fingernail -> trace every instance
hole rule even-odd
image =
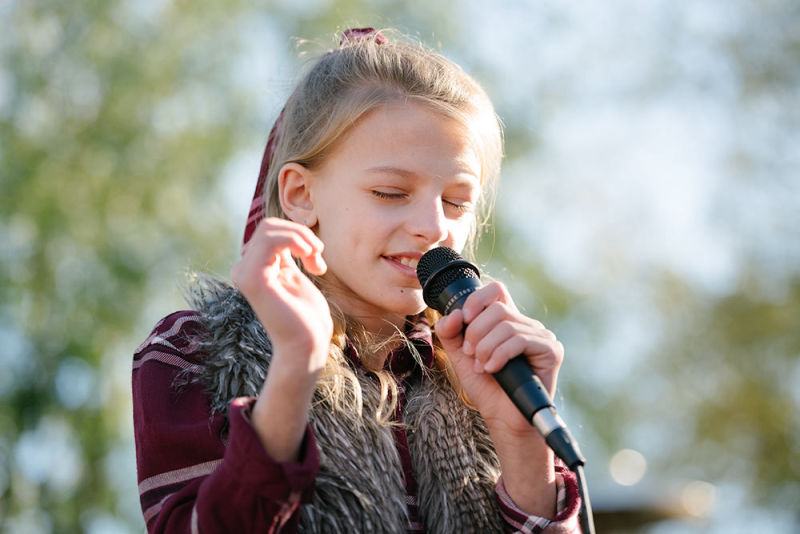
[[[466,340],[465,340],[462,345],[462,351],[467,355],[472,355],[474,354],[474,350],[471,344]]]

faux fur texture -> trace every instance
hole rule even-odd
[[[345,532],[404,533],[408,522],[402,467],[390,423],[382,423],[374,416],[380,403],[380,392],[376,381],[363,371],[356,369],[362,389],[363,412],[336,410],[317,391],[309,417],[318,445],[321,463],[312,503],[301,508],[300,531],[316,533]],[[439,373],[407,387],[404,418],[417,488],[421,520],[429,533],[473,533],[503,532],[503,525],[494,496],[494,488],[500,474],[498,461],[484,422],[478,413],[465,406]],[[203,315],[205,334],[199,341],[206,353],[205,368],[200,379],[207,389],[213,411],[226,413],[230,400],[239,396],[256,396],[268,371],[271,353],[269,340],[246,300],[236,289],[218,280],[205,278],[191,290],[190,304]]]

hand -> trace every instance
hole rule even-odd
[[[329,307],[324,296],[293,260],[293,256],[299,258],[307,272],[321,276],[327,269],[321,254],[324,245],[311,230],[299,224],[279,218],[266,218],[259,224],[247,245],[242,257],[233,267],[232,279],[248,301],[265,329],[272,344],[272,359],[269,372],[251,414],[251,422],[267,454],[279,462],[294,461],[298,459],[316,379],[326,363],[333,327]]]
[[[518,311],[505,286],[497,281],[478,289],[468,297],[462,309],[453,311],[435,324],[436,333],[454,365],[456,373],[470,399],[481,413],[490,428],[499,428],[516,436],[531,435],[537,433],[520,413],[491,374],[498,371],[512,358],[524,353],[532,369],[552,397],[555,393],[558,372],[564,357],[564,348],[553,333],[545,328],[539,321],[527,317]]]
[[[291,364],[292,369],[314,373],[323,368],[327,357],[333,326],[327,301],[310,279],[299,269],[292,256],[299,258],[307,272],[321,276],[327,268],[322,256],[323,243],[309,228],[291,221],[277,218],[266,218],[258,225],[241,258],[232,268],[232,280],[247,299],[266,331],[273,346],[273,357],[277,359],[283,355],[292,361],[279,362],[283,366]]]

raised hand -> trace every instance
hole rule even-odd
[[[315,371],[324,365],[332,332],[332,323],[328,303],[317,287],[299,268],[292,257],[299,258],[307,272],[321,276],[327,269],[321,254],[324,245],[308,227],[287,220],[276,218],[267,218],[260,223],[248,244],[241,259],[234,266],[232,272],[233,281],[246,298],[264,327],[272,343],[275,357],[291,354],[299,370]],[[308,357],[306,362],[302,362],[303,356]]]
[[[267,453],[277,461],[291,461],[297,459],[306,427],[311,400],[317,379],[326,362],[333,328],[329,306],[324,296],[314,284],[299,268],[292,257],[299,258],[307,272],[321,276],[327,269],[321,254],[324,245],[311,230],[304,226],[284,219],[268,218],[259,224],[240,260],[232,269],[232,280],[248,300],[271,340],[273,351],[269,372],[251,414],[251,421]]]

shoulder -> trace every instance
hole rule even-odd
[[[134,402],[148,403],[154,394],[172,402],[194,396],[208,404],[212,412],[226,413],[230,401],[236,397],[257,395],[266,375],[271,355],[271,346],[265,331],[246,302],[234,288],[212,295],[207,293],[203,305],[192,311],[186,310],[173,313],[160,320],[146,339],[134,352],[132,365]]]
[[[205,368],[205,354],[198,340],[203,336],[205,329],[201,321],[201,315],[194,311],[185,310],[172,313],[158,321],[146,339],[134,352],[132,366],[132,388],[135,416],[139,413],[166,413],[172,411],[182,412],[186,416],[208,417],[208,402],[198,380]]]
[[[201,351],[197,340],[204,330],[199,312],[189,310],[184,310],[175,312],[161,319],[155,326],[147,338],[135,351],[133,357],[133,370],[136,371],[146,364],[155,364],[196,373],[202,364]]]
[[[210,468],[218,463],[224,452],[223,434],[225,416],[211,412],[208,398],[201,383],[196,379],[203,372],[205,356],[197,340],[205,332],[199,312],[185,310],[172,313],[158,321],[146,339],[134,352],[132,382],[132,408],[138,472],[142,501],[156,505],[168,489],[174,489],[174,485],[184,477],[195,477],[199,469]]]

